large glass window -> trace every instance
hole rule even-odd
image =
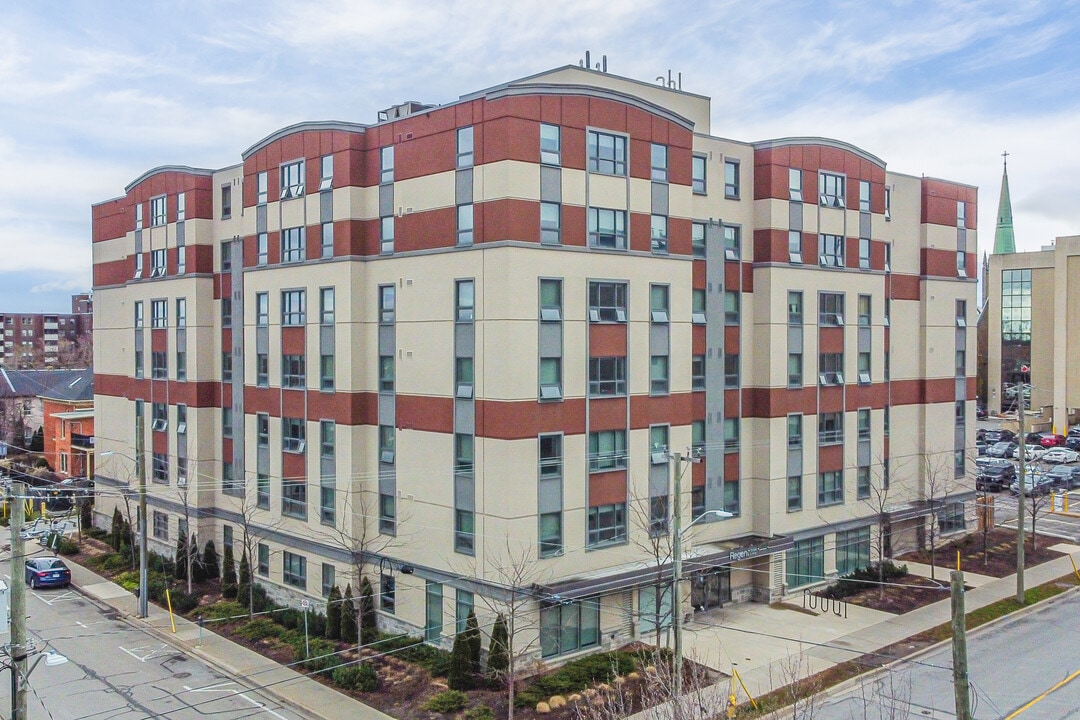
[[[282,262],[299,262],[304,260],[306,249],[306,229],[303,227],[292,228],[284,229],[281,234],[281,254]]]
[[[302,589],[306,589],[306,559],[304,556],[292,553],[288,551],[283,551],[283,582],[288,585]]]
[[[589,207],[588,212],[589,234],[589,243],[591,247],[609,249],[617,249],[624,250],[627,246],[626,219],[626,211],[610,209]]]
[[[593,546],[626,541],[626,509],[625,502],[594,507],[590,507],[588,513],[587,546]]]
[[[822,266],[843,267],[845,263],[844,258],[844,236],[823,233],[819,235],[819,264]]]
[[[848,575],[859,569],[867,567],[870,563],[870,526],[836,533],[836,565],[837,571],[840,576]]]
[[[819,473],[818,478],[818,507],[843,503],[844,499],[843,476],[843,471],[828,471]]]
[[[825,172],[821,172],[819,178],[819,197],[821,205],[831,207],[845,207],[845,177],[841,175]]]
[[[627,172],[627,137],[596,131],[588,131],[588,148],[589,172],[626,176]]]
[[[599,617],[600,602],[594,598],[580,601],[543,607],[540,612],[540,637],[541,653],[543,657],[551,657],[599,645],[600,640]]]
[[[591,282],[589,289],[589,322],[626,322],[626,285],[622,283],[598,282]]]
[[[282,291],[281,295],[282,307],[282,326],[296,326],[303,325],[306,321],[306,291],[301,289],[299,290],[292,290]]]
[[[614,396],[626,395],[626,357],[594,357],[589,360],[589,393],[591,397]]]
[[[589,436],[589,471],[602,471],[625,468],[627,464],[626,437],[626,432],[622,430],[603,431],[591,432]]]
[[[819,445],[826,445],[843,443],[843,412],[827,412],[819,414]]]
[[[824,579],[824,537],[818,537],[795,541],[793,547],[786,552],[786,578],[785,583],[790,589],[820,581]]]
[[[281,199],[298,197],[304,194],[304,161],[303,159],[282,165],[280,170],[281,182]]]

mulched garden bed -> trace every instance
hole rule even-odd
[[[965,571],[998,578],[1010,576],[1016,572],[1016,531],[1008,528],[993,528],[986,535],[986,557],[983,551],[983,533],[977,532],[938,547],[936,551],[936,567],[941,569],[939,576],[943,582],[948,582],[948,571],[956,568],[956,552],[960,550],[960,568]],[[1048,546],[1058,543],[1058,538],[1037,537],[1036,549],[1032,549],[1032,541],[1029,532],[1025,545],[1025,567],[1031,567],[1062,556],[1060,552],[1049,550]],[[930,550],[920,550],[897,558],[898,564],[908,561],[930,564]]]

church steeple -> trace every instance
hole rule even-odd
[[[1007,171],[1007,151],[1002,153],[1004,160],[1003,176],[999,200],[998,215],[993,252],[995,254],[1016,253],[1011,204]]]

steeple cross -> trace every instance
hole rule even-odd
[[[1007,168],[1007,158],[1009,154],[1006,150],[1001,154],[1004,159],[1003,163],[1006,168]]]

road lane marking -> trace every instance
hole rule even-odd
[[[234,685],[235,683],[231,681],[227,681],[215,684],[198,688],[193,688],[187,685],[183,685],[185,691],[194,692],[236,692],[234,689],[225,687],[226,686]]]
[[[187,685],[183,686],[185,691],[196,693],[200,692],[217,693],[230,693],[243,699],[255,707],[271,715],[279,720],[290,720],[287,717],[275,711],[263,703],[251,697],[244,692],[227,686],[235,685],[237,683],[230,681],[223,682],[197,688],[193,688]]]
[[[1011,714],[1005,717],[1004,720],[1012,720],[1033,706],[1047,697],[1052,693],[1069,683],[1080,675],[1080,669],[1070,675],[1027,703]]]
[[[142,646],[130,649],[120,646],[119,649],[141,662],[145,662],[156,657],[162,657],[175,651],[165,644],[158,646]],[[142,651],[152,648],[149,653],[142,655]]]

